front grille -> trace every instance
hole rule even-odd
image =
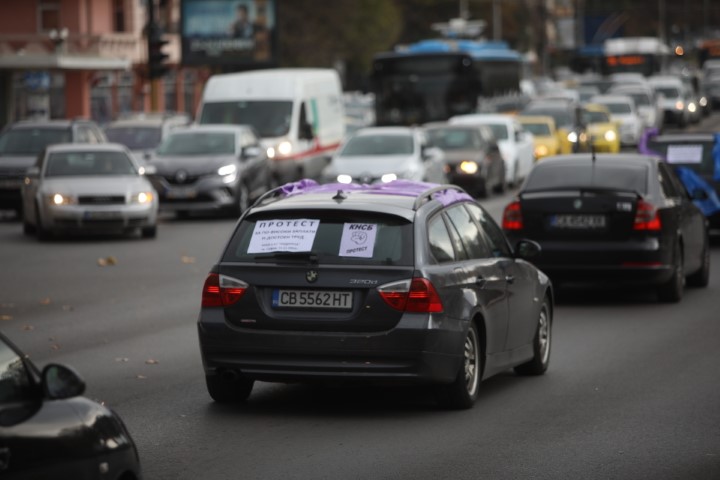
[[[78,196],[78,203],[82,205],[104,205],[125,204],[126,200],[125,196]]]
[[[190,185],[196,182],[202,175],[189,175],[185,177],[182,177],[182,181],[175,175],[165,175],[164,178],[169,184],[174,185]]]

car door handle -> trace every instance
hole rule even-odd
[[[508,284],[510,284],[514,283],[515,277],[512,275],[507,275],[506,274],[505,279]]]

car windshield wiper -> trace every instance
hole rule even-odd
[[[318,263],[319,258],[317,253],[311,252],[287,252],[282,251],[278,252],[271,252],[271,253],[255,255],[253,260],[307,260],[311,263]]]

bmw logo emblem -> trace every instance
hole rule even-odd
[[[578,199],[573,202],[573,207],[578,210],[582,207],[582,201]]]
[[[310,270],[306,272],[306,280],[310,283],[311,283],[315,282],[318,278],[318,272],[315,270]]]
[[[175,181],[178,183],[183,183],[187,180],[188,176],[188,173],[184,170],[180,170],[176,173],[175,177]]]

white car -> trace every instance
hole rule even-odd
[[[620,125],[620,141],[623,146],[629,145],[633,146],[637,145],[643,131],[643,122],[638,111],[634,99],[628,95],[609,94],[592,97],[589,103],[600,104],[608,108],[612,121],[617,121]]]
[[[323,173],[323,179],[328,182],[372,184],[377,183],[385,183],[401,179],[423,181],[442,184],[447,183],[444,167],[444,158],[441,150],[428,146],[424,131],[410,127],[367,127],[359,130],[345,141],[333,156]]]
[[[150,173],[154,166],[141,167],[127,148],[119,144],[102,144],[58,144],[50,146],[39,157],[35,166],[29,168],[22,190],[24,233],[30,235],[34,233],[42,240],[55,233],[75,231],[98,233],[127,233],[139,230],[144,238],[156,237],[158,204],[158,197],[154,188],[145,176],[145,172]]]
[[[486,114],[467,114],[449,118],[449,124],[463,124],[486,125],[492,130],[505,161],[506,180],[509,185],[517,186],[528,174],[535,163],[534,146],[534,139],[531,133],[523,129],[522,125],[515,118],[506,115]]]
[[[662,125],[662,111],[653,89],[649,84],[642,85],[638,83],[629,85],[615,85],[608,90],[608,94],[619,95],[626,95],[632,97],[642,120],[644,128],[660,128]]]
[[[686,87],[679,77],[667,76],[654,76],[649,78],[649,82],[661,97],[660,101],[661,107],[664,113],[664,123],[674,123],[681,127],[686,126],[690,120],[690,114],[688,107],[691,99]]]

